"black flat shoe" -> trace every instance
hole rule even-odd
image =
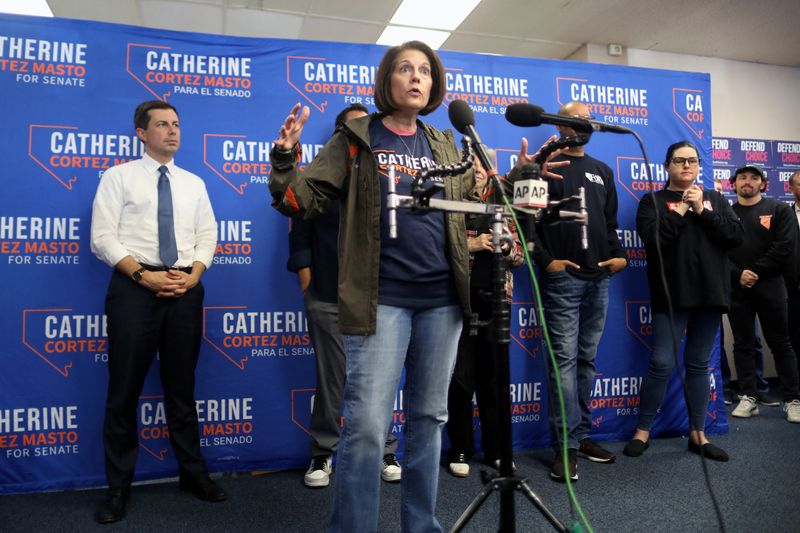
[[[695,443],[690,439],[688,445],[688,450],[693,453],[703,456],[708,459],[723,462],[729,461],[729,456],[724,450],[710,443],[707,443],[701,446]]]
[[[623,450],[623,454],[630,457],[640,457],[649,447],[649,440],[645,442],[639,439],[633,439],[627,443]]]
[[[95,515],[95,520],[101,524],[106,524],[116,522],[120,520],[125,516],[127,506],[129,499],[129,489],[117,488],[113,489],[109,489],[108,497],[98,508]]]
[[[220,502],[226,500],[227,496],[223,490],[215,483],[211,480],[207,474],[196,474],[192,475],[182,475],[179,480],[179,486],[180,490],[190,492],[198,498],[205,501],[212,502]]]

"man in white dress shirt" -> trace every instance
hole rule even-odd
[[[109,384],[106,403],[104,429],[105,468],[109,489],[108,498],[98,508],[95,518],[100,523],[116,522],[125,516],[138,448],[136,411],[143,384],[154,356],[158,352],[170,439],[179,465],[180,487],[207,501],[223,501],[227,496],[208,476],[200,448],[194,393],[194,374],[201,341],[203,288],[199,278],[211,264],[216,244],[216,222],[204,183],[201,178],[176,166],[173,157],[180,146],[180,124],[176,109],[166,102],[148,101],[139,105],[133,115],[137,136],[145,144],[146,152],[143,158],[110,168],[102,177],[93,204],[91,235],[91,250],[101,260],[114,268],[105,302],[108,321],[109,357]]]

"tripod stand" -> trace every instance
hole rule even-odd
[[[525,479],[513,474],[513,463],[510,410],[509,337],[509,309],[505,297],[506,264],[502,253],[502,239],[511,239],[503,236],[503,217],[512,215],[504,206],[435,199],[430,197],[441,188],[441,183],[425,189],[422,184],[427,177],[460,174],[471,166],[471,154],[469,137],[463,138],[464,152],[461,165],[426,170],[419,175],[412,187],[412,196],[400,196],[395,193],[394,169],[390,167],[387,206],[390,223],[390,235],[396,234],[396,209],[400,207],[417,210],[428,209],[492,216],[493,242],[492,279],[493,341],[493,353],[498,381],[498,406],[500,442],[500,475],[489,480],[480,493],[459,518],[451,531],[460,531],[469,521],[493,491],[499,491],[501,500],[500,531],[515,532],[514,492],[521,491],[557,531],[567,532],[567,529],[532,490]],[[502,187],[495,175],[496,187]]]
[[[545,505],[529,486],[527,480],[514,474],[511,430],[510,407],[509,327],[510,321],[509,306],[505,297],[505,286],[507,265],[502,253],[502,220],[503,214],[499,206],[489,205],[490,211],[494,211],[492,223],[493,234],[492,285],[493,359],[495,363],[498,382],[497,405],[499,429],[500,474],[486,481],[484,487],[458,519],[450,531],[454,532],[461,531],[491,494],[496,490],[500,495],[500,521],[499,532],[515,532],[515,507],[514,494],[518,490],[530,501],[557,531],[568,531],[565,527]]]

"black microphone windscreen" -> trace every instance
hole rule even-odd
[[[514,125],[522,127],[534,127],[542,124],[541,116],[544,111],[542,107],[527,103],[517,103],[509,106],[506,110],[505,116],[508,122]]]
[[[462,134],[466,135],[465,130],[467,126],[474,125],[474,115],[472,110],[468,104],[465,101],[456,99],[452,101],[449,106],[448,113],[450,121],[454,128]]]

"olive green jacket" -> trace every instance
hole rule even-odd
[[[339,198],[341,202],[339,237],[339,320],[342,333],[353,335],[372,335],[376,330],[381,240],[380,224],[381,208],[381,190],[376,159],[371,151],[368,129],[371,120],[379,120],[383,115],[375,114],[350,121],[335,133],[305,170],[298,171],[296,162],[273,151],[269,186],[272,196],[272,206],[285,215],[309,219],[325,211],[330,200]],[[465,312],[469,312],[469,260],[464,215],[459,213],[446,213],[446,222],[450,262],[459,299]],[[418,126],[424,133],[430,145],[433,157],[437,164],[453,164],[459,162],[461,155],[450,130],[442,132],[418,121]],[[452,200],[467,199],[474,186],[474,173],[471,169],[462,175],[445,179],[445,198]]]

